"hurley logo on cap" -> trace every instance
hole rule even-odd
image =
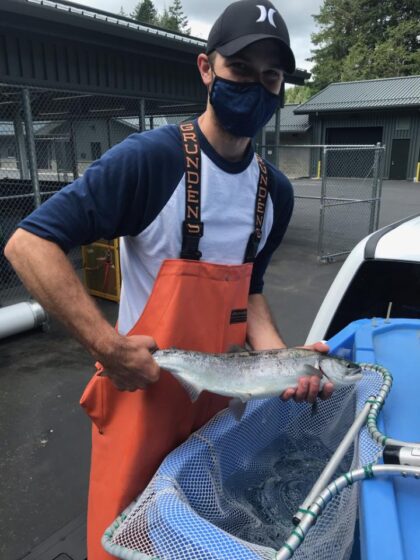
[[[268,18],[269,23],[274,27],[276,27],[274,20],[274,14],[277,13],[275,9],[271,8],[268,11],[265,5],[257,5],[261,12],[260,16],[256,21],[257,23],[261,22],[265,22]]]

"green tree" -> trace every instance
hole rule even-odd
[[[312,40],[315,46],[311,60],[314,64],[311,88],[314,93],[325,87],[331,82],[411,75],[420,73],[420,5],[417,0],[333,0],[324,0],[319,14],[314,16],[320,30],[312,35]]]
[[[179,32],[190,35],[192,30],[188,26],[188,17],[184,14],[181,0],[174,0],[172,5],[170,5],[168,10],[165,9],[159,21],[159,25],[164,28],[174,31]]]
[[[300,104],[308,100],[312,95],[311,89],[309,85],[303,86],[296,86],[286,89],[285,94],[285,104]]]
[[[143,23],[155,25],[159,24],[159,20],[158,13],[154,5],[152,0],[141,0],[136,6],[132,12],[131,17],[136,20]]]

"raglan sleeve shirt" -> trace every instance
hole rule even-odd
[[[137,236],[149,226],[167,203],[182,179],[184,172],[183,150],[177,126],[168,126],[145,133],[132,135],[108,151],[85,171],[84,175],[58,192],[18,224],[18,227],[57,244],[65,253],[74,247],[91,243],[101,238],[110,239],[127,236]],[[252,276],[250,293],[261,293],[263,289],[263,279],[265,271],[273,253],[279,245],[286,230],[293,207],[293,195],[290,183],[281,172],[269,165],[269,190],[273,205],[273,224],[266,242],[257,256]],[[178,258],[179,254],[171,257]]]

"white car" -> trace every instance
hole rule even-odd
[[[347,258],[331,286],[320,308],[308,335],[307,344],[330,338],[354,320],[365,318],[390,316],[392,318],[420,318],[420,214],[387,226],[375,232],[364,239],[355,247]]]

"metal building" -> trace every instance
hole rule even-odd
[[[420,159],[420,76],[390,78],[329,84],[329,86],[295,109],[295,115],[309,115],[309,121],[312,126],[312,143],[317,144],[375,144],[379,142],[387,146],[383,177],[391,179],[404,179],[413,180],[418,173],[418,163]]]

